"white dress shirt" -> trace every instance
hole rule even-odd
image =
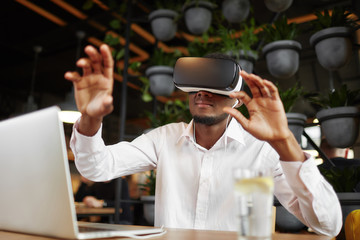
[[[313,158],[307,155],[308,159],[304,162],[290,162],[280,161],[277,153],[267,142],[260,141],[245,131],[239,123],[233,118],[224,134],[211,149],[207,150],[196,143],[193,136],[193,123],[174,123],[160,127],[140,136],[131,142],[122,142],[106,147],[101,137],[101,129],[92,137],[83,136],[76,130],[78,123],[74,124],[74,129],[70,144],[75,157],[75,163],[80,173],[87,178],[94,181],[105,181],[122,176],[153,169],[157,169],[155,205],[155,226],[162,226],[174,228],[186,228],[237,231],[238,221],[235,215],[232,176],[232,169],[239,166],[250,168],[267,167],[272,167],[275,187],[274,194],[285,208],[298,217],[298,219],[318,233],[333,236],[337,235],[342,225],[342,215],[340,205],[336,195],[330,184],[326,182],[318,170]]]

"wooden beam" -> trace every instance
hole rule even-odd
[[[30,9],[35,12],[51,21],[56,24],[62,26],[66,26],[67,24],[68,23],[55,15],[44,9],[26,0],[14,0],[17,2]],[[26,19],[25,20],[26,22]]]
[[[61,0],[51,0],[52,2],[62,8],[70,13],[80,19],[85,20],[88,16],[77,9],[71,5]]]

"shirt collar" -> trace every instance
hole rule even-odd
[[[227,138],[232,139],[239,142],[240,144],[245,145],[244,136],[245,131],[241,125],[235,120],[237,119],[232,118],[230,121],[230,122],[225,133]],[[193,129],[193,120],[191,120],[191,121],[187,126],[183,132],[179,137],[177,141],[178,142],[179,142],[181,138],[185,137],[190,140],[193,141],[194,141],[193,134],[194,134]]]
[[[245,145],[244,136],[245,131],[241,125],[241,124],[236,121],[236,119],[232,118],[225,133],[227,138],[229,138],[239,142],[240,144]]]
[[[193,120],[191,120],[191,121],[187,126],[183,132],[179,137],[177,140],[177,144],[179,142],[181,138],[185,137],[189,139],[190,140],[194,141],[193,136]]]

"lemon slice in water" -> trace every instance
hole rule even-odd
[[[273,191],[274,186],[273,179],[270,177],[257,177],[253,178],[241,179],[235,182],[235,191],[241,193],[248,194],[255,191],[265,193],[272,193]]]

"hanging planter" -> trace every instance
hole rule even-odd
[[[360,89],[354,90],[349,90],[345,84],[341,88],[330,91],[328,95],[320,94],[316,97],[310,98],[311,102],[323,108],[316,114],[316,118],[319,120],[322,132],[330,146],[334,147],[343,148],[351,147],[357,139],[359,132],[359,118],[360,112],[357,106],[360,98]]]
[[[301,144],[301,138],[307,118],[307,116],[301,113],[286,113],[287,118],[288,122],[288,126],[291,131],[294,135],[299,144]]]
[[[324,109],[320,111],[316,114],[316,118],[319,120],[322,131],[329,144],[334,147],[343,148],[351,147],[356,141],[359,133],[359,109],[356,107],[335,107],[337,108]]]
[[[222,12],[226,20],[231,23],[238,23],[244,20],[248,17],[250,10],[250,4],[249,0],[225,0],[222,4]]]
[[[149,78],[150,84],[150,91],[153,95],[158,96],[167,96],[171,95],[174,90],[175,87],[173,81],[173,67],[167,66],[153,66],[148,68],[145,72],[146,76]]]
[[[175,21],[175,20],[178,16],[178,13],[172,10],[166,9],[159,9],[150,13],[148,18],[151,23],[151,26],[152,32],[156,38],[157,39],[161,41],[168,41],[172,39],[175,35],[177,30],[177,25]]]
[[[262,52],[265,56],[267,67],[271,75],[275,77],[283,79],[292,77],[297,71],[299,67],[299,53],[302,48],[300,43],[296,41],[292,40],[280,40],[278,41],[272,42],[264,46]]]
[[[173,67],[177,59],[177,58],[181,56],[181,52],[177,50],[173,52],[169,53],[164,52],[161,48],[157,48],[151,56],[149,60],[149,66],[145,72],[145,74],[149,80],[150,85],[149,89],[152,94],[156,96],[167,96],[171,95],[175,88],[173,81]]]
[[[340,7],[336,7],[332,10],[316,11],[315,14],[318,18],[312,22],[311,21],[313,27],[316,32],[310,37],[310,43],[315,49],[316,55],[319,62],[325,69],[332,71],[337,70],[347,64],[351,58],[352,54],[352,43],[351,38],[353,31],[359,28],[358,22],[348,16],[352,13]]]
[[[310,43],[312,47],[315,47],[316,56],[321,66],[328,70],[332,71],[337,70],[347,64],[351,58],[352,54],[351,29],[346,27],[331,27],[319,31],[312,35],[310,39]]]
[[[275,12],[282,12],[288,9],[291,5],[293,1],[294,0],[264,0],[264,2],[266,6],[270,11]]]
[[[262,52],[265,57],[268,70],[272,76],[283,79],[292,77],[297,71],[299,67],[299,53],[302,47],[300,43],[294,40],[297,36],[298,31],[297,28],[297,24],[293,23],[288,24],[287,18],[284,14],[283,17],[276,21],[272,24],[267,25],[264,29],[265,39],[268,43],[263,47]]]
[[[212,18],[212,11],[215,7],[214,3],[203,1],[192,1],[189,3],[184,5],[183,10],[184,8],[184,13],[185,23],[187,28],[191,33],[196,35],[200,35],[206,32],[209,28],[211,24]]]

